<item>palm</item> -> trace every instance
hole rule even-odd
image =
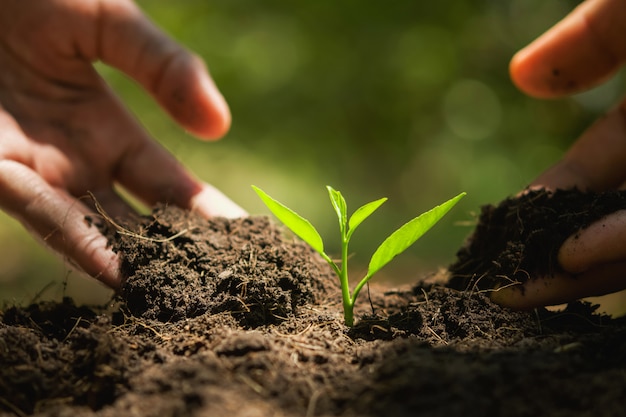
[[[92,97],[64,102],[52,102],[47,100],[33,99],[20,106],[9,104],[5,105],[6,116],[18,121],[21,132],[12,138],[11,148],[14,154],[12,158],[26,165],[38,174],[50,185],[66,190],[72,195],[78,197],[89,191],[98,193],[110,189],[116,175],[115,169],[131,145],[130,141],[114,140],[125,136],[119,131],[124,122],[123,118],[111,116],[111,110],[119,111],[108,93],[103,91],[92,91]],[[0,96],[1,103],[11,103],[15,99],[16,91],[6,91],[3,84]],[[72,115],[61,119],[56,116],[62,111]],[[99,120],[95,125],[91,120]]]

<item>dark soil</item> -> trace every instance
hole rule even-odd
[[[414,286],[392,289],[373,287],[359,298],[356,327],[343,326],[339,289],[328,265],[306,245],[283,236],[282,231],[263,217],[204,220],[180,209],[159,207],[150,215],[124,227],[133,232],[112,234],[112,244],[122,255],[127,281],[117,300],[105,310],[75,306],[71,300],[5,309],[0,318],[0,416],[372,416],[626,416],[626,321],[596,314],[593,305],[575,302],[562,312],[513,312],[493,304],[471,279],[476,274],[497,277],[491,258],[528,262],[528,269],[549,267],[551,245],[544,239],[532,240],[549,225],[532,223],[552,212],[578,212],[578,206],[541,206],[554,203],[557,195],[528,194],[520,199],[507,200],[497,207],[486,207],[471,243],[460,251],[451,282],[447,270],[422,279]],[[557,241],[590,221],[595,214],[550,233]],[[507,223],[513,217],[524,219],[523,228]],[[510,247],[518,248],[512,255],[500,255]],[[459,265],[472,265],[460,275]],[[536,252],[534,244],[546,245]]]
[[[490,205],[482,207],[477,227],[465,246],[457,254],[457,261],[449,268],[452,274],[449,286],[462,290],[469,288],[484,290],[517,282],[522,283],[536,276],[549,276],[560,270],[556,261],[558,250],[567,238],[605,216],[620,209],[626,209],[626,191],[614,191],[602,193],[583,192],[573,189],[549,192],[542,190],[529,190],[522,195],[506,199],[496,206]]]

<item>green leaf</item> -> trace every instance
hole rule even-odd
[[[324,248],[322,239],[318,232],[310,222],[295,212],[271,197],[259,188],[253,185],[251,186],[272,213],[293,232],[320,254],[324,254]]]
[[[331,186],[327,186],[327,188],[331,202],[336,212],[337,216],[339,220],[340,229],[343,234],[346,229],[347,221],[347,205],[345,199],[339,191],[334,190]]]
[[[349,220],[349,231],[348,235],[351,236],[355,229],[367,218],[383,204],[387,201],[387,197],[374,201],[373,201],[364,205],[355,211],[352,215]]]
[[[466,193],[463,192],[455,197],[415,218],[402,226],[388,237],[378,248],[372,256],[368,268],[367,277],[370,278],[388,263],[396,256],[404,251],[416,241],[441,219]]]

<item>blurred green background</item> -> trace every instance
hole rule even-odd
[[[213,77],[231,106],[234,127],[220,142],[200,142],[183,132],[131,80],[104,65],[98,68],[153,136],[203,179],[217,186],[254,215],[268,213],[249,185],[256,184],[312,221],[327,241],[330,252],[337,253],[337,224],[324,187],[327,183],[342,191],[352,211],[363,203],[385,196],[390,199],[354,236],[353,276],[363,271],[371,253],[384,237],[407,220],[463,190],[469,195],[432,231],[382,272],[387,280],[396,283],[411,281],[453,261],[455,252],[472,229],[479,206],[513,195],[559,158],[571,142],[595,117],[616,101],[624,89],[621,75],[596,90],[564,100],[542,101],[526,97],[512,85],[507,71],[511,56],[569,12],[579,2],[562,0],[459,0],[452,2],[325,0],[310,1],[270,0],[261,3],[249,0],[144,0],[137,2],[158,25],[207,61]],[[99,285],[77,275],[35,243],[15,222],[3,215],[0,228],[0,242],[4,252],[0,286],[3,300],[27,303],[38,297],[53,298],[68,294],[90,303],[105,299],[111,294]]]

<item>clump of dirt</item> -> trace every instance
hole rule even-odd
[[[134,359],[127,344],[119,340],[111,333],[108,320],[85,307],[78,308],[67,298],[60,303],[49,303],[33,305],[26,308],[10,308],[2,313],[0,328],[0,362],[2,366],[0,382],[0,410],[11,411],[19,416],[38,412],[65,402],[69,398],[73,404],[97,409],[111,403],[119,393],[116,387],[125,381],[126,368]]]
[[[123,234],[115,241],[114,250],[125,254],[122,268],[127,279],[122,291],[122,296],[128,308],[134,315],[169,322],[209,313],[232,312],[243,326],[252,327],[284,320],[297,314],[298,308],[311,303],[319,303],[328,296],[328,292],[336,293],[337,284],[326,264],[312,249],[301,242],[283,240],[279,229],[270,225],[267,217],[251,217],[232,220],[217,218],[206,221],[194,214],[177,208],[162,206],[133,226],[138,233]]]
[[[458,290],[447,286],[448,271],[415,278],[416,284],[395,289],[373,286],[362,294],[356,308],[357,325],[350,329],[343,324],[339,288],[328,265],[311,249],[290,237],[264,217],[206,220],[172,207],[157,207],[153,213],[109,234],[113,245],[121,254],[127,280],[117,299],[106,310],[75,306],[71,300],[4,309],[0,317],[0,416],[130,416],[231,416],[235,417],[278,416],[475,416],[496,415],[517,416],[568,415],[616,416],[625,414],[626,378],[626,321],[597,314],[594,305],[572,302],[565,311],[514,312],[495,305],[477,288]]]
[[[508,198],[496,205],[486,205],[482,207],[477,227],[465,246],[457,252],[457,261],[449,268],[452,275],[449,286],[462,290],[470,288],[481,290],[491,289],[517,282],[522,283],[536,276],[550,276],[561,270],[557,260],[558,250],[567,238],[607,215],[626,207],[626,191],[612,191],[603,193],[583,192],[576,189],[549,191],[543,189],[529,190],[518,196]]]

